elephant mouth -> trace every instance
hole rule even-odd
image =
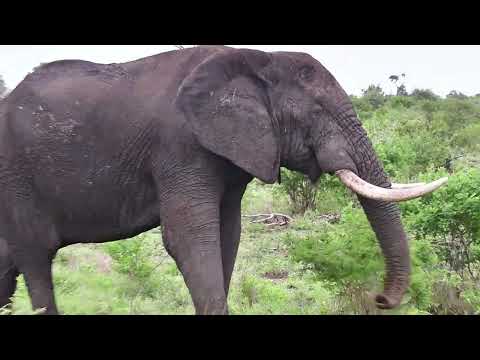
[[[356,193],[366,198],[375,200],[393,202],[397,202],[409,200],[421,197],[433,192],[443,185],[449,180],[445,177],[427,184],[423,183],[411,184],[392,184],[391,188],[384,188],[368,183],[349,170],[342,169],[335,172],[335,173],[346,186]]]

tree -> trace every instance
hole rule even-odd
[[[414,89],[411,94],[411,96],[421,100],[432,100],[430,101],[438,100],[439,98],[439,96],[435,94],[432,90],[428,89]]]
[[[398,87],[397,88],[397,94],[395,95],[400,96],[408,96],[408,93],[404,84],[403,84]]]
[[[448,185],[426,197],[402,205],[404,214],[412,219],[412,226],[415,233],[420,237],[430,237],[441,259],[463,278],[468,274],[471,278],[479,280],[478,266],[480,259],[480,195],[478,191],[480,184],[480,170],[472,168],[450,176]]]
[[[449,98],[460,99],[466,99],[469,97],[464,94],[460,92],[455,91],[457,90],[453,90],[445,97]]]
[[[390,80],[396,84],[398,82],[399,78],[397,75],[392,75],[389,77],[389,81]]]
[[[378,85],[370,85],[366,90],[362,90],[362,95],[373,108],[374,110],[379,108],[383,106],[386,100],[385,95],[382,88]]]
[[[396,75],[391,75],[389,78],[389,80],[393,82],[395,85],[397,89],[396,96],[408,96],[404,82],[403,82],[399,85],[397,85],[397,84],[400,79],[400,77],[404,79],[406,75],[404,74],[406,73],[402,73],[400,76]]]

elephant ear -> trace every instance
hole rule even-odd
[[[242,50],[228,49],[211,56],[195,68],[191,74],[184,80],[179,90],[177,98],[177,104],[179,108],[185,115],[188,123],[200,144],[212,152],[227,159],[247,172],[267,183],[272,183],[276,181],[279,173],[280,159],[279,148],[271,115],[264,71],[271,61],[270,56],[266,53],[253,50]]]

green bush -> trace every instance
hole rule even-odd
[[[414,89],[411,93],[410,95],[418,100],[431,100],[436,101],[434,100],[439,100],[439,96],[429,89]]]
[[[284,240],[289,248],[289,253],[293,260],[311,266],[321,279],[336,283],[340,286],[342,296],[365,302],[365,292],[374,290],[380,291],[382,287],[385,266],[382,254],[376,238],[366,217],[361,209],[349,206],[342,211],[342,219],[338,225],[329,225],[321,231],[301,237],[286,234]],[[430,275],[435,272],[435,266],[438,261],[431,243],[426,240],[418,239],[411,243],[412,271],[411,285],[406,298],[408,305],[424,311],[428,309],[432,295],[432,287],[434,279]],[[375,310],[372,308],[368,308],[370,312]]]
[[[453,141],[455,145],[466,150],[479,153],[480,151],[480,122],[475,123],[477,124],[472,124],[458,131],[454,136]]]
[[[350,202],[357,202],[356,196],[343,185],[336,176],[325,174],[314,184],[305,176],[299,173],[287,170],[282,168],[282,183],[273,188],[273,194],[280,198],[283,194],[288,196],[291,213],[298,215],[304,215],[310,211],[326,214],[327,213],[338,212]]]
[[[380,250],[376,242],[375,236],[366,220],[362,211],[358,209],[348,208],[342,212],[342,219],[338,226],[331,225],[323,232],[308,235],[301,239],[292,238],[287,233],[286,240],[290,248],[290,254],[294,260],[313,265],[313,267],[323,279],[340,283],[347,281],[363,281],[378,274],[383,269]]]
[[[341,213],[342,209],[352,202],[355,206],[359,206],[357,196],[351,191],[339,180],[337,176],[325,174],[319,179],[317,186],[316,211],[321,214],[334,213]]]
[[[387,105],[395,109],[403,110],[407,109],[411,107],[415,104],[415,100],[408,96],[393,96],[388,99]]]
[[[291,209],[294,214],[303,214],[308,210],[315,209],[317,197],[317,186],[310,181],[306,176],[300,173],[288,170],[289,169],[281,168],[281,183],[278,189],[288,195],[290,202]]]
[[[480,288],[477,283],[477,286],[473,286],[465,290],[462,295],[462,299],[469,305],[471,306],[471,314],[473,314],[480,315]]]
[[[150,297],[154,297],[159,285],[152,280],[152,275],[156,267],[153,258],[155,251],[154,243],[150,240],[147,234],[142,234],[134,238],[105,244],[105,249],[114,261],[113,266],[118,273],[128,275],[133,281],[130,286],[125,287],[125,296],[133,298],[142,295]]]
[[[153,271],[154,267],[149,258],[151,254],[150,250],[146,241],[146,235],[140,235],[132,239],[118,241],[109,243],[105,245],[105,249],[115,262],[114,267],[120,273],[125,274],[137,279],[143,280],[149,277]]]
[[[376,110],[380,108],[384,105],[386,101],[386,97],[384,93],[382,88],[378,85],[370,85],[367,89],[362,91],[362,98],[366,100],[366,102],[374,109],[372,110]]]
[[[417,236],[423,238],[431,238],[436,245],[435,249],[441,260],[449,266],[453,271],[457,272],[463,277],[466,271],[473,278],[479,277],[480,247],[480,169],[473,168],[456,173],[449,178],[448,184],[430,195],[417,200],[408,202],[402,205],[404,213],[408,218],[409,224]],[[420,176],[425,182],[446,174],[440,172],[436,172]]]

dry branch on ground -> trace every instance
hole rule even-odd
[[[284,214],[274,213],[270,213],[272,214],[262,214],[244,215],[243,217],[249,218],[251,219],[250,223],[262,223],[267,225],[268,226],[285,226],[290,224],[293,220],[294,219],[289,216]]]

